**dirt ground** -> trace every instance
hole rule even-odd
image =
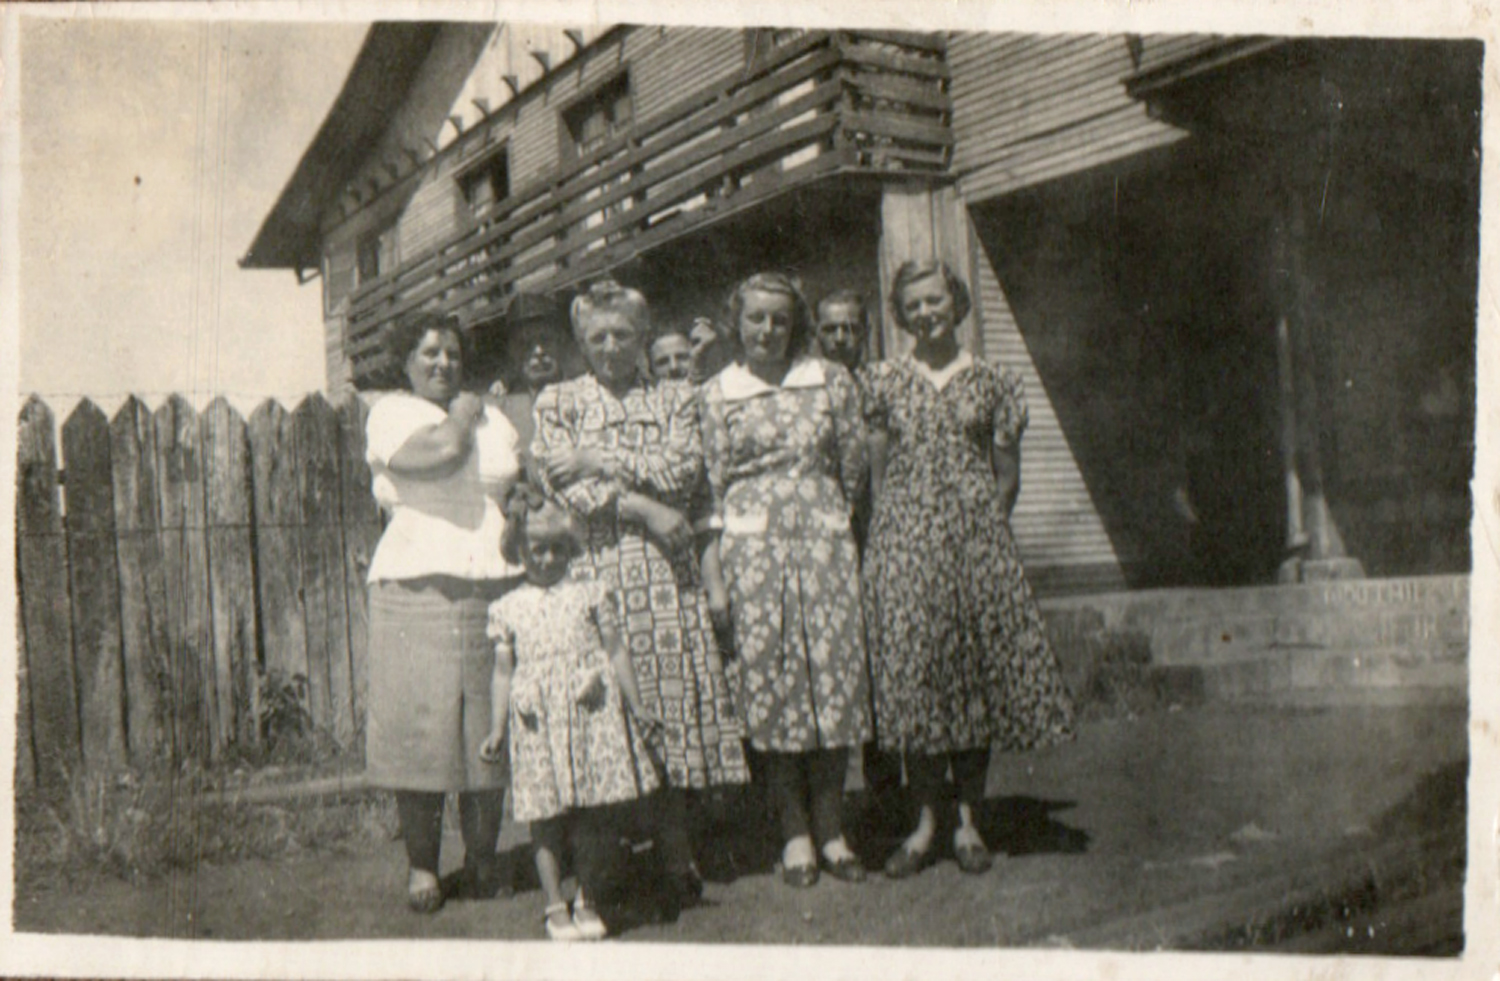
[[[775,857],[754,834],[720,831],[702,849],[709,881],[703,903],[666,922],[645,896],[613,912],[620,938],[627,941],[1151,948],[1202,945],[1226,949],[1267,942],[1268,936],[1246,917],[1276,914],[1274,899],[1324,890],[1335,907],[1353,872],[1389,891],[1404,874],[1407,894],[1461,883],[1467,753],[1467,713],[1451,708],[1254,709],[1207,705],[1127,720],[1090,723],[1070,745],[1023,756],[998,757],[992,766],[983,823],[992,845],[1008,853],[988,875],[969,877],[945,860],[913,879],[894,883],[877,874],[858,887],[830,879],[801,892],[782,885],[770,866]],[[507,827],[500,845],[515,867],[518,892],[490,901],[451,902],[435,917],[416,916],[403,906],[404,859],[397,841],[195,870],[137,886],[104,878],[86,887],[40,886],[16,896],[17,931],[233,939],[422,938],[541,939],[541,899],[534,887],[522,828]],[[857,847],[876,868],[899,830],[871,809],[851,803]],[[1223,913],[1191,937],[1163,918],[1184,907]],[[1374,952],[1406,952],[1398,936]],[[458,861],[459,842],[445,844],[445,863]],[[646,880],[626,863],[629,884]],[[1392,854],[1420,856],[1394,867]],[[1462,929],[1460,921],[1436,926],[1447,933]]]

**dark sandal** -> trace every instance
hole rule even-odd
[[[886,877],[894,879],[910,878],[932,863],[933,850],[931,846],[923,852],[913,852],[903,845],[885,862],[884,871]]]
[[[408,890],[407,901],[409,908],[415,913],[427,915],[434,914],[443,907],[445,899],[441,886],[436,884],[416,890]]]
[[[962,872],[969,874],[982,874],[990,870],[993,865],[993,859],[991,854],[983,845],[973,844],[956,845],[954,851],[956,863]]]
[[[785,884],[797,888],[807,888],[816,884],[819,878],[819,870],[816,864],[785,866],[782,870],[782,879]]]
[[[851,855],[835,860],[830,859],[825,856],[820,856],[823,869],[835,878],[845,882],[854,883],[866,882],[867,874],[865,869],[856,856]]]

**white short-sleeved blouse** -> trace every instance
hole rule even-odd
[[[488,404],[474,432],[474,447],[461,469],[443,478],[419,478],[398,474],[389,469],[389,460],[413,434],[448,418],[444,408],[409,393],[392,393],[375,404],[366,420],[367,460],[372,469],[374,497],[391,516],[370,563],[368,581],[374,582],[442,575],[471,580],[498,579],[518,575],[523,571],[504,560],[499,549],[505,521],[497,500],[505,485],[517,479],[520,470],[518,433],[502,412]]]

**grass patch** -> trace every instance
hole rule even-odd
[[[396,829],[395,807],[389,796],[369,791],[258,804],[204,802],[198,792],[212,785],[207,779],[161,770],[74,776],[61,799],[50,802],[30,793],[17,798],[16,885],[18,895],[51,889],[80,889],[101,875],[136,883],[175,871],[254,858],[278,858],[307,851],[356,849],[391,839]]]

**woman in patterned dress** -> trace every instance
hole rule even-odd
[[[1019,440],[1028,420],[1021,380],[961,351],[956,330],[971,309],[968,288],[945,264],[907,262],[898,269],[891,292],[895,322],[916,341],[911,355],[867,367],[861,377],[866,422],[885,449],[875,466],[874,512],[863,572],[879,741],[884,749],[903,751],[910,788],[921,809],[917,827],[886,863],[888,877],[914,875],[930,860],[947,770],[952,768],[959,804],[953,851],[961,870],[978,874],[991,866],[990,854],[974,823],[973,807],[982,799],[991,748],[1027,749],[1070,735],[1073,710],[1019,559],[1008,521],[1019,491]]]
[[[667,870],[684,901],[696,900],[703,889],[687,832],[685,791],[747,782],[748,776],[741,737],[706,608],[686,511],[704,474],[700,434],[691,388],[681,383],[654,383],[641,373],[650,315],[641,293],[603,281],[575,299],[571,309],[572,326],[591,373],[544,388],[537,400],[533,453],[536,476],[550,494],[560,497],[579,517],[587,545],[569,573],[576,578],[602,579],[617,591],[623,604],[625,636],[647,710],[664,720],[666,786],[658,798],[656,837]]]
[[[866,474],[866,448],[856,389],[845,368],[809,354],[812,320],[797,283],[780,274],[760,274],[743,281],[731,295],[730,324],[741,356],[701,388],[705,454],[718,537],[706,545],[704,567],[712,614],[732,629],[739,671],[739,704],[751,746],[765,754],[767,780],[784,836],[783,880],[796,887],[815,883],[820,864],[838,878],[860,882],[865,872],[842,836],[839,813],[849,750],[870,736],[869,692],[858,581],[858,560],[849,515]]]

